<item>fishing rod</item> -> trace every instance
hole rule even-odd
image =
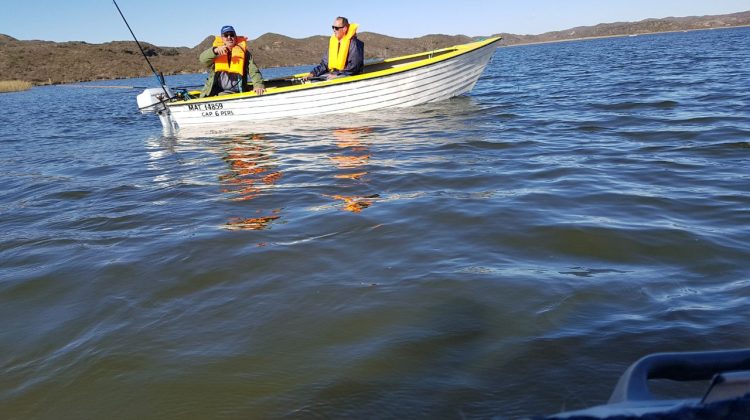
[[[153,73],[159,82],[165,94],[165,99],[170,99],[170,95],[171,96],[167,90],[163,77],[164,76],[160,77],[148,58],[143,48],[135,35],[115,0],[113,2],[127,27],[145,59]]]

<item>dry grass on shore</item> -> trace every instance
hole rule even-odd
[[[13,80],[15,81],[0,81],[0,93],[5,92],[10,92],[26,90],[30,89],[32,86],[31,82]]]

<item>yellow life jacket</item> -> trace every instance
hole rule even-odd
[[[328,66],[328,71],[340,71],[345,68],[351,39],[356,35],[356,31],[358,28],[358,24],[354,24],[350,24],[346,35],[339,41],[335,34],[331,36],[329,43]]]
[[[247,48],[247,37],[238,36],[236,39],[236,44],[231,51],[231,62],[228,62],[228,54],[217,56],[214,60],[214,68],[216,72],[221,72],[219,71],[244,75],[245,69],[245,56]],[[224,42],[220,36],[216,36],[213,43],[213,47],[220,47],[225,45]]]

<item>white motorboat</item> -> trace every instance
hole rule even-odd
[[[154,113],[159,116],[166,131],[172,131],[187,127],[311,116],[325,114],[354,113],[386,108],[406,107],[448,99],[471,91],[491,58],[501,38],[495,37],[480,41],[416,54],[392,58],[366,65],[363,74],[320,81],[305,81],[302,74],[264,81],[266,88],[265,94],[257,95],[252,91],[227,95],[199,98],[196,91],[174,95],[167,86],[147,89],[137,97],[138,106],[142,113]]]

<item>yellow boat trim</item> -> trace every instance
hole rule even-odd
[[[270,87],[265,90],[264,96],[339,84],[355,82],[403,72],[413,69],[448,60],[457,56],[483,47],[498,41],[502,37],[494,37],[484,40],[440,49],[387,59],[373,64],[389,63],[425,56],[425,59],[399,65],[383,70],[351,76],[343,77],[319,82],[279,87]],[[254,91],[200,98],[183,101],[168,103],[167,106],[181,106],[187,104],[222,101],[257,96]],[[289,77],[300,78],[309,74],[304,72]],[[191,93],[200,94],[199,90]]]

